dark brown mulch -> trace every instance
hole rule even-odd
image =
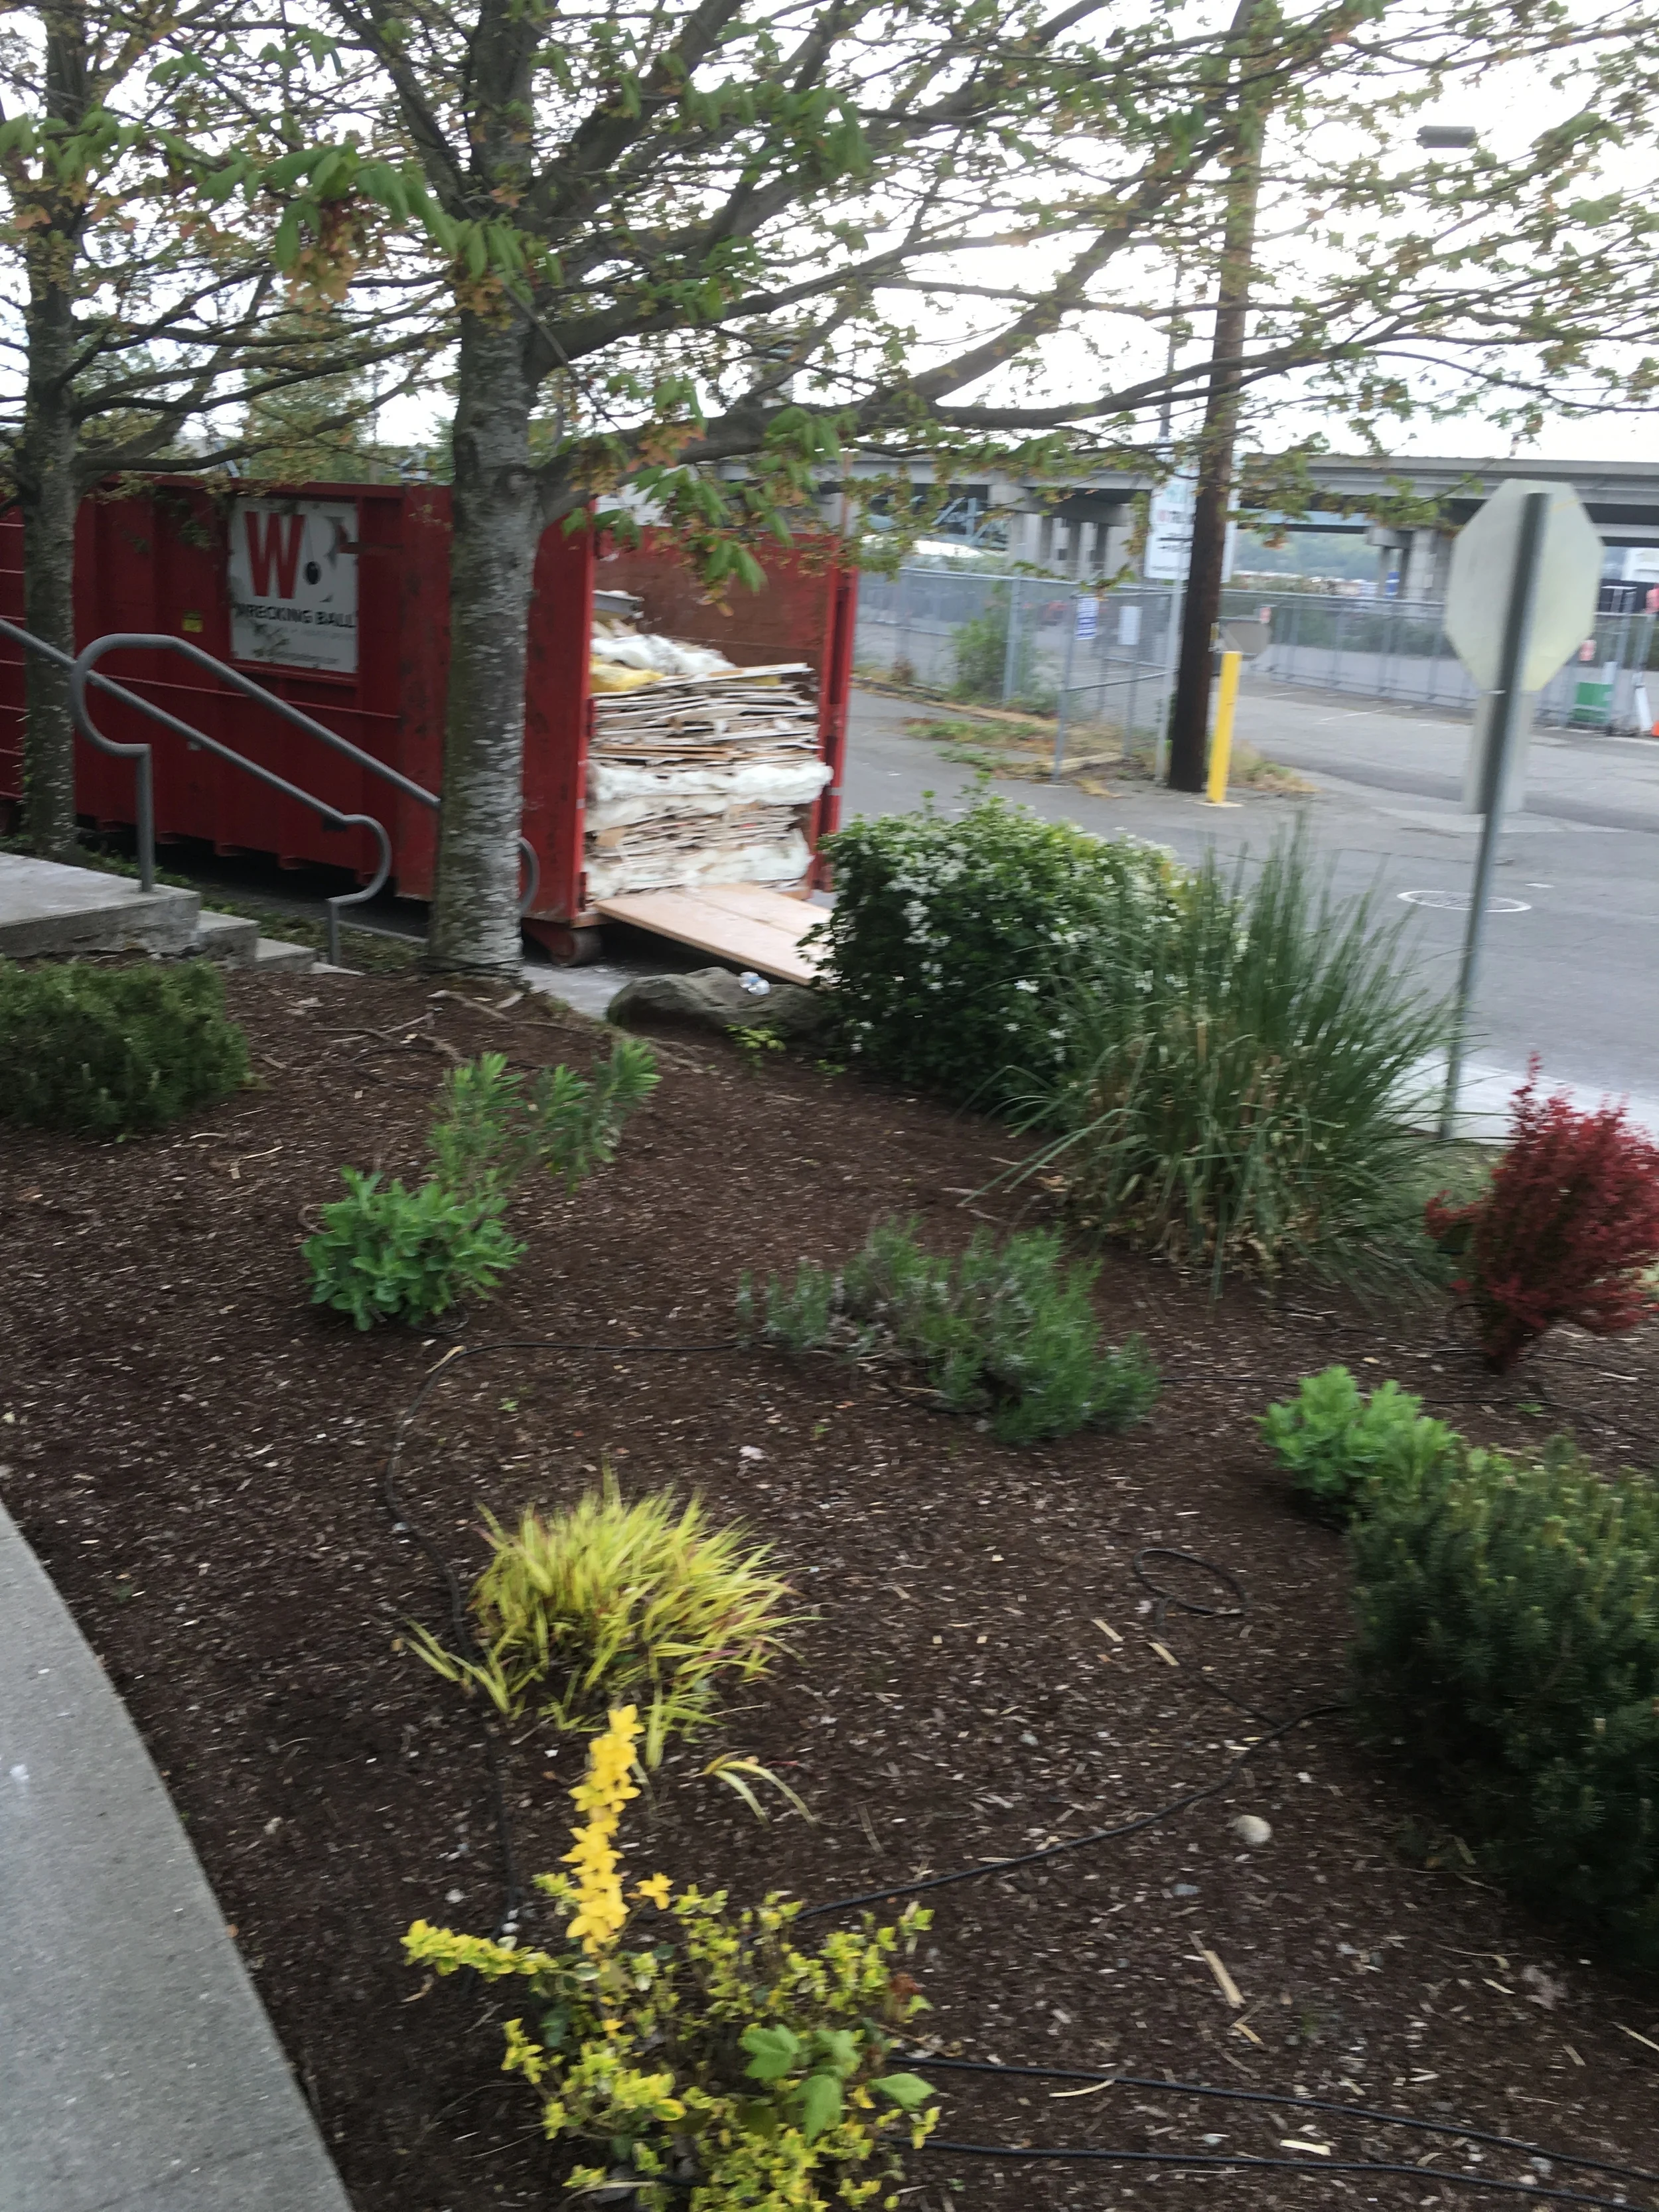
[[[1341,1698],[1347,1587],[1340,1540],[1296,1515],[1255,1438],[1250,1416],[1331,1357],[1401,1379],[1474,1434],[1535,1441],[1567,1417],[1602,1462],[1650,1458],[1659,1414],[1653,1342],[1562,1340],[1514,1386],[1493,1386],[1437,1316],[1374,1323],[1330,1297],[1208,1299],[1158,1266],[1109,1258],[1099,1289],[1108,1328],[1144,1330],[1168,1379],[1153,1419],[1131,1433],[1016,1453],[933,1411],[896,1376],[729,1349],[671,1357],[631,1348],[726,1339],[738,1275],[846,1250],[879,1212],[916,1212],[942,1241],[1022,1202],[975,1196],[1015,1149],[1006,1133],[798,1062],[750,1073],[720,1047],[678,1042],[617,1164],[571,1198],[539,1187],[517,1209],[528,1257],[465,1337],[574,1340],[590,1352],[504,1348],[452,1365],[412,1431],[404,1476],[409,1509],[468,1575],[482,1562],[477,1511],[568,1500],[608,1457],[627,1487],[693,1486],[770,1541],[816,1613],[791,1663],[660,1775],[633,1829],[637,1865],[750,1896],[774,1887],[821,1901],[1116,1823],[1208,1782],[1274,1720]],[[471,986],[441,995],[421,980],[232,979],[263,1085],[160,1138],[103,1147],[10,1131],[0,1162],[6,1226],[3,1491],[145,1732],[361,2212],[480,2212],[557,2195],[527,2094],[499,2075],[498,2008],[460,1979],[429,1987],[400,1964],[399,1936],[416,1915],[488,1932],[503,1901],[479,1714],[400,1646],[408,1620],[445,1628],[442,1588],[379,1495],[394,1422],[446,1345],[386,1330],[366,1337],[307,1307],[297,1245],[343,1160],[412,1174],[442,1068],[487,1046],[528,1064],[591,1056],[593,1030],[532,998],[494,1015]],[[941,1892],[919,1967],[945,2051],[1381,2106],[1659,2167],[1659,1995],[1505,1905],[1411,1796],[1328,1714],[1266,1749],[1215,1797],[1131,1838]],[[928,2155],[915,2160],[907,2205],[1429,2203],[1464,2201],[1447,2174],[1546,2179],[1519,2154],[1341,2118],[1121,2087],[1058,2101],[1054,2084],[943,2073],[950,2141],[1282,2156],[1286,2138],[1407,2163],[1412,2176],[1177,2173]],[[505,1758],[514,1838],[526,1872],[556,1862],[581,1746],[534,1730]],[[1245,1622],[1158,1611],[1133,1562],[1150,1545],[1201,1554],[1247,1588]],[[720,1749],[752,1756],[788,1779],[817,1818],[757,1823],[702,1766]],[[1272,1822],[1272,1842],[1246,1854],[1228,1824],[1247,1810]],[[1548,2182],[1648,2197],[1555,2166]],[[1245,2000],[1236,2016],[1205,1955],[1219,1959]]]

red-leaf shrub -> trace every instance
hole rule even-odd
[[[1464,1271],[1453,1287],[1476,1309],[1486,1364],[1500,1371],[1511,1366],[1527,1345],[1557,1322],[1570,1321],[1597,1334],[1630,1330],[1659,1304],[1639,1274],[1659,1259],[1659,1147],[1628,1124],[1626,1109],[1604,1103],[1595,1113],[1577,1113],[1563,1093],[1537,1097],[1538,1058],[1533,1055],[1526,1081],[1515,1096],[1511,1135],[1485,1196],[1469,1206],[1449,1206],[1444,1192],[1427,1203],[1425,1218],[1430,1236],[1462,1258]]]

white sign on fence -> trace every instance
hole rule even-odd
[[[355,502],[249,498],[237,502],[232,514],[228,570],[232,656],[235,659],[349,674],[357,670],[357,514]]]
[[[1197,472],[1187,469],[1175,473],[1150,495],[1148,533],[1143,560],[1143,572],[1149,580],[1184,582],[1189,569],[1197,485]]]
[[[1095,640],[1098,633],[1099,602],[1094,596],[1085,595],[1079,598],[1077,603],[1075,633],[1078,641]]]

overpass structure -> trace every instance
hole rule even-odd
[[[1626,549],[1659,547],[1659,463],[1612,463],[1478,457],[1415,457],[1400,459],[1329,455],[1311,461],[1308,474],[1333,506],[1286,523],[1264,511],[1261,519],[1292,532],[1336,532],[1365,535],[1379,550],[1379,568],[1399,571],[1398,595],[1404,599],[1429,600],[1443,597],[1452,542],[1460,528],[1501,481],[1509,477],[1572,483],[1609,552],[1607,574],[1624,576]],[[966,539],[965,521],[990,522],[1005,556],[1078,580],[1113,575],[1127,561],[1140,501],[1159,481],[1153,471],[1123,468],[1062,484],[989,474],[977,481],[955,483],[956,529]],[[1379,520],[1379,512],[1404,494],[1435,504],[1438,519],[1427,526],[1401,529]],[[822,488],[827,513],[866,475],[890,474],[890,463],[854,461],[840,483]],[[933,471],[924,465],[911,471],[917,487],[932,484]]]

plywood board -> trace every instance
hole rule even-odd
[[[804,949],[799,940],[825,916],[823,908],[764,885],[732,883],[686,890],[630,893],[594,902],[599,914],[661,934],[775,979],[810,985],[817,979],[818,949]]]

